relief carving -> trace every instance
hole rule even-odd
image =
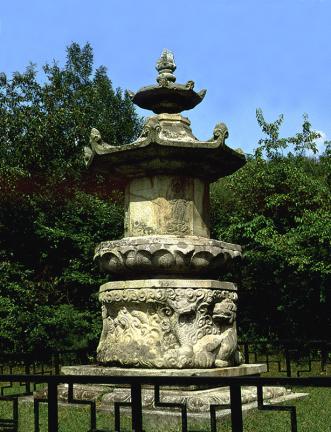
[[[111,290],[102,292],[99,297],[102,305],[103,329],[98,350],[98,361],[105,364],[128,366],[160,368],[200,368],[221,367],[239,364],[240,360],[237,348],[237,338],[235,325],[237,292],[217,289],[150,288],[137,289]]]
[[[157,140],[158,135],[161,131],[161,127],[160,123],[158,119],[154,117],[149,117],[151,118],[148,118],[146,123],[143,128],[140,136],[139,139],[144,139],[148,138],[149,140],[153,141]]]
[[[133,225],[133,229],[136,234],[143,235],[150,235],[155,234],[155,229],[154,229],[146,224],[144,221],[134,221]]]
[[[178,234],[176,235],[183,234],[189,234],[190,230],[190,225],[189,227],[190,219],[190,215],[188,214],[189,210],[190,203],[186,200],[182,199],[174,199],[170,201],[171,205],[171,212],[168,223],[166,225],[166,229],[169,234]]]

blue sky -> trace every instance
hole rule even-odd
[[[193,132],[200,139],[210,139],[215,124],[222,120],[229,126],[230,136],[227,142],[233,148],[241,147],[245,152],[250,153],[262,135],[255,119],[255,108],[261,107],[267,120],[273,121],[281,112],[286,117],[281,135],[286,136],[296,133],[301,128],[303,112],[307,112],[314,128],[331,140],[331,0],[182,0],[165,2],[146,0],[55,0],[16,0],[8,1],[2,0],[0,11],[0,70],[5,72],[22,71],[30,61],[35,62],[40,70],[42,65],[55,59],[62,63],[65,58],[65,47],[74,41],[83,44],[88,41],[94,49],[96,66],[105,65],[115,87],[127,88],[134,91],[142,86],[154,83],[156,75],[155,62],[164,47],[174,51],[177,67],[176,74],[178,82],[195,81],[197,90],[207,88],[207,94],[203,102],[192,111],[184,112],[191,120]],[[145,115],[149,115],[148,111],[139,110]]]

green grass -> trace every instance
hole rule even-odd
[[[298,432],[331,432],[331,389],[320,388],[301,388],[294,389],[295,391],[309,393],[309,395],[303,399],[286,402],[285,405],[295,405],[297,410],[298,428]],[[247,413],[244,419],[245,432],[258,432],[266,431],[285,432],[290,431],[290,415],[286,412],[265,412],[254,410]]]

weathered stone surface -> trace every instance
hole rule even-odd
[[[159,114],[148,119],[139,138],[133,143],[120,146],[113,146],[103,142],[100,133],[94,128],[91,133],[90,147],[86,148],[85,157],[86,162],[94,172],[101,172],[115,179],[120,179],[124,182],[140,177],[163,175],[185,176],[198,178],[208,182],[216,181],[217,179],[231,174],[243,166],[246,161],[244,154],[239,151],[232,150],[224,143],[229,134],[227,128],[222,122],[216,125],[212,139],[204,142],[195,138],[190,128],[190,121],[178,114]]]
[[[210,412],[210,405],[226,405],[230,404],[230,393],[228,388],[219,388],[205,390],[187,391],[178,389],[174,390],[161,390],[160,395],[160,399],[161,403],[166,403],[186,404],[188,413],[203,413],[205,414]],[[101,399],[101,408],[105,409],[112,410],[114,402],[130,402],[130,390],[126,388],[117,388],[111,392],[103,395]],[[162,412],[161,407],[156,405],[153,390],[149,389],[142,389],[142,403],[143,409]],[[265,401],[269,401],[275,398],[287,395],[292,392],[284,387],[266,387],[264,392],[265,396]],[[257,392],[255,387],[244,387],[242,390],[242,401],[244,405],[253,402],[257,400]],[[162,409],[169,413],[169,406]]]
[[[83,365],[63,366],[60,371],[65,375],[89,375],[112,376],[162,376],[160,377],[169,376],[191,377],[195,376],[216,377],[227,377],[238,376],[257,375],[266,372],[267,368],[266,364],[242,364],[238,366],[220,368],[198,369],[164,369],[142,368],[134,368],[112,367],[97,365]]]
[[[141,177],[130,181],[125,190],[125,236],[156,235],[193,235],[209,237],[209,187],[207,183],[199,179],[190,177],[178,176],[169,176],[162,175],[151,177]]]
[[[103,242],[96,248],[95,258],[102,270],[115,275],[130,277],[142,275],[180,275],[201,276],[205,274],[211,275],[216,272],[218,276],[229,270],[232,262],[241,258],[241,246],[214,240],[210,240],[202,237],[188,236],[147,236],[145,237],[135,237],[114,241]]]
[[[201,388],[175,387],[161,387],[160,392],[160,403],[169,403],[186,404],[190,419],[194,418],[195,422],[204,418],[210,420],[210,405],[228,405],[230,401],[229,388],[227,387]],[[131,402],[130,388],[126,386],[102,385],[87,385],[75,384],[73,387],[73,395],[75,400],[96,400],[98,409],[113,413],[114,411],[114,402]],[[152,386],[143,386],[142,391],[142,404],[144,416],[152,416],[153,420],[159,423],[166,420],[163,426],[165,431],[169,426],[169,420],[176,417],[180,417],[180,410],[167,407],[163,407],[155,403],[155,394]],[[307,393],[295,393],[290,390],[283,387],[264,387],[263,395],[265,404],[278,404],[285,401],[301,398],[307,396]],[[257,395],[256,388],[252,387],[241,387],[242,410],[245,411],[257,407]],[[106,368],[92,367],[91,370],[83,371],[84,366],[80,366],[81,369],[76,370],[74,366],[70,371],[61,371],[66,374],[89,375],[100,375],[99,371]],[[58,397],[61,402],[67,402],[68,398],[68,385],[60,385],[58,388]],[[39,391],[34,395],[38,398],[47,398],[47,388]],[[217,417],[219,417],[230,414],[230,409],[217,410]],[[122,369],[116,373],[111,375],[121,376],[128,371],[130,377],[132,369]],[[128,410],[129,416],[131,413],[131,407],[122,407],[121,411]],[[145,375],[151,375],[149,370],[143,370]],[[153,372],[160,376],[160,371],[158,370]],[[168,372],[170,374],[174,371],[170,370]],[[232,368],[238,370],[240,367]]]
[[[100,290],[100,294],[107,291],[122,289],[122,290],[129,289],[149,289],[147,288],[156,289],[161,288],[168,289],[166,288],[175,289],[209,289],[233,291],[237,292],[237,288],[235,284],[231,282],[222,281],[207,279],[192,280],[188,279],[181,279],[143,279],[135,280],[113,281],[101,285]]]
[[[234,367],[207,369],[184,369],[180,370],[168,369],[117,368],[94,365],[65,366],[60,369],[64,375],[80,375],[124,377],[174,376],[185,377],[197,376],[214,377],[220,377],[258,375],[266,371],[267,367],[265,364],[244,364]],[[210,405],[230,404],[229,387],[169,386],[161,386],[160,391],[160,403],[178,403],[186,405],[191,418],[204,418],[209,419]],[[102,410],[113,412],[114,408],[114,402],[131,402],[130,386],[109,384],[95,385],[87,385],[75,384],[73,388],[73,395],[75,399],[96,400],[98,408]],[[171,409],[156,404],[154,390],[152,385],[142,385],[142,405],[145,415],[152,415],[155,420],[164,416],[169,419],[174,416],[180,415],[180,411]],[[290,390],[283,387],[265,387],[263,391],[264,403],[279,403],[284,401],[303,397],[308,395],[303,393],[294,393]],[[256,407],[257,403],[256,387],[242,387],[240,392],[244,411]],[[68,398],[68,385],[61,385],[58,389],[59,400],[66,402]],[[38,397],[44,399],[47,395],[47,388],[38,392]],[[217,416],[228,415],[230,410],[223,410],[218,412]],[[128,407],[129,413],[132,408]]]
[[[241,363],[237,348],[236,315],[237,292],[233,284],[214,281],[160,279],[145,281],[128,281],[110,282],[101,287],[99,298],[102,304],[103,328],[97,352],[98,361],[104,364],[115,364],[127,366],[158,368],[195,368],[224,367]]]

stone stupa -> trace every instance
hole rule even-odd
[[[217,280],[241,254],[240,246],[209,239],[209,183],[234,172],[245,164],[245,156],[224,145],[229,132],[223,123],[216,125],[212,139],[205,142],[197,140],[192,133],[189,120],[179,113],[193,108],[203,100],[206,91],[194,92],[194,81],[188,81],[185,85],[177,84],[173,73],[176,68],[173,54],[165,49],[156,65],[158,73],[157,84],[140,89],[136,94],[130,93],[133,102],[142,108],[151,110],[156,114],[148,119],[139,138],[129,145],[113,146],[103,142],[98,130],[92,129],[91,150],[87,155],[90,169],[108,176],[120,178],[125,184],[125,236],[122,240],[102,242],[96,249],[95,257],[102,270],[112,275],[112,281],[101,286],[99,299],[102,305],[103,329],[97,352],[97,359],[102,365],[142,368],[210,368],[240,365],[240,357],[237,349],[236,314],[237,291],[234,284]]]
[[[241,246],[210,239],[209,212],[209,184],[235,172],[245,164],[245,155],[240,151],[234,151],[225,144],[229,131],[224,123],[216,124],[211,140],[199,141],[192,133],[189,120],[179,113],[193,108],[203,100],[206,91],[195,92],[193,80],[183,84],[176,84],[174,55],[165,49],[156,65],[158,73],[157,84],[141,88],[137,93],[129,93],[134,103],[156,113],[146,120],[141,134],[135,142],[119,146],[113,146],[104,142],[96,129],[92,130],[90,144],[85,153],[88,169],[112,179],[120,178],[125,186],[125,236],[122,240],[106,241],[96,247],[95,257],[102,271],[109,273],[111,281],[101,286],[99,296],[102,309],[103,328],[97,352],[98,365],[62,367],[62,372],[66,374],[103,375],[180,375],[234,376],[258,374],[267,370],[265,365],[242,365],[238,349],[236,323],[238,288],[231,282],[221,280],[241,254]],[[227,403],[229,397],[227,389],[215,389],[211,392],[191,387],[188,391],[165,390],[168,399],[174,402],[183,401],[199,410],[205,410],[209,403]],[[112,401],[128,400],[128,388],[119,388],[107,392],[103,386],[100,390],[105,406]],[[153,409],[153,397],[145,392],[143,406]]]

